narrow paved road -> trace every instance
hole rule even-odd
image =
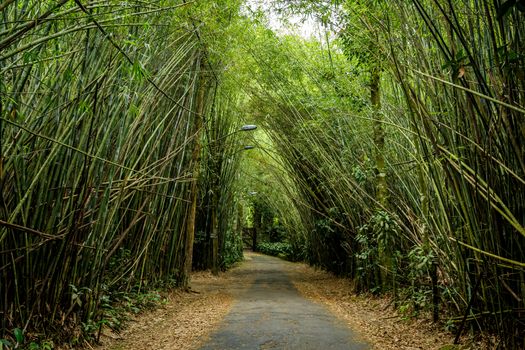
[[[231,311],[226,317],[217,331],[211,335],[209,341],[200,349],[204,350],[265,349],[292,349],[309,350],[332,349],[359,350],[370,349],[367,345],[357,340],[355,334],[341,321],[322,306],[306,299],[297,292],[292,282],[294,278],[300,278],[294,270],[294,264],[286,262],[276,258],[255,254],[246,254],[247,261],[233,272],[239,280],[246,281],[238,286],[233,286],[236,301]]]

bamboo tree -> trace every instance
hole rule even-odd
[[[203,117],[208,109],[210,89],[204,77],[215,66],[199,69],[201,60],[200,39],[187,25],[191,21],[189,8],[202,6],[212,24],[223,19],[205,3],[155,3],[154,7],[129,6],[123,3],[77,2],[44,3],[36,1],[2,2],[3,19],[2,42],[5,49],[0,56],[2,78],[0,176],[1,181],[0,238],[0,311],[3,316],[0,338],[10,337],[15,326],[32,332],[47,331],[47,336],[59,338],[64,326],[70,332],[84,323],[84,338],[95,337],[103,324],[119,327],[111,308],[124,296],[133,302],[141,303],[134,296],[161,287],[187,284],[191,270],[192,240],[198,192]],[[233,12],[239,5],[227,3]]]
[[[193,169],[192,174],[193,179],[190,189],[191,196],[188,216],[186,228],[186,232],[184,252],[185,259],[183,265],[183,286],[188,287],[189,279],[192,269],[192,265],[193,249],[195,233],[195,225],[198,196],[198,185],[201,151],[201,141],[200,141],[203,124],[206,87],[206,82],[203,74],[200,79],[197,100],[197,105],[193,131],[194,143],[194,147],[192,154],[191,164]],[[202,72],[203,68],[203,58],[201,58],[200,69]]]
[[[259,33],[262,50],[249,50],[258,67],[257,87],[249,89],[253,97],[253,109],[264,117],[273,142],[285,161],[288,174],[298,187],[301,199],[294,198],[304,225],[308,228],[309,260],[338,272],[336,265],[354,259],[359,266],[354,275],[364,288],[375,289],[378,285],[374,267],[380,265],[398,274],[398,292],[413,297],[412,307],[418,312],[417,296],[431,292],[435,315],[441,298],[441,307],[462,315],[450,321],[454,323],[464,319],[497,332],[506,347],[521,347],[522,328],[517,325],[520,321],[518,299],[522,262],[522,208],[523,176],[520,147],[515,136],[520,127],[508,128],[511,122],[506,111],[523,114],[518,106],[522,98],[516,87],[522,74],[521,57],[515,49],[522,48],[520,10],[511,2],[501,5],[497,3],[418,1],[397,5],[385,3],[380,15],[352,1],[345,1],[341,7],[334,6],[338,28],[358,23],[361,27],[348,27],[337,46],[349,53],[346,69],[339,73],[337,50],[331,51],[331,62],[321,60],[319,43],[298,43],[287,37],[272,40]],[[363,113],[364,100],[354,97],[370,94],[363,87],[362,81],[381,60],[381,78],[368,80],[381,82],[381,116]],[[389,201],[382,220],[375,213],[380,197],[368,193],[381,193],[373,171],[381,168],[381,163],[362,155],[375,153],[379,144],[388,180]],[[395,227],[388,242],[390,262],[383,260],[369,234],[360,234],[377,228],[383,235],[386,226]],[[327,19],[323,7],[331,2],[302,1],[286,5]],[[362,34],[376,32],[372,41],[384,55],[381,59],[359,56],[356,52],[370,53],[370,46]],[[338,256],[333,247],[342,244],[346,254]],[[335,234],[336,224],[346,238],[342,241]],[[380,140],[386,129],[389,136],[387,144]],[[432,289],[423,285],[427,279],[432,282]],[[338,211],[345,212],[346,219],[339,218]],[[474,287],[481,278],[482,282],[476,292]],[[511,104],[501,91],[512,97]],[[505,329],[516,329],[512,336]],[[334,257],[334,266],[326,261]],[[376,131],[369,133],[366,124]],[[447,294],[439,296],[440,289]]]

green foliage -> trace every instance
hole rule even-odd
[[[298,257],[291,244],[284,242],[263,242],[258,244],[257,249],[261,253],[273,256],[276,256],[283,259],[294,261],[296,261]]]
[[[225,238],[225,244],[223,261],[223,265],[226,269],[230,267],[237,262],[242,261],[243,257],[243,244],[241,235],[237,234],[232,231],[228,231]]]
[[[13,334],[17,344],[23,344],[25,339],[23,331],[19,328],[15,328],[13,331]]]
[[[464,313],[479,271],[488,272],[492,278],[484,279],[474,308],[485,316],[475,325],[493,329],[510,348],[522,346],[523,332],[516,338],[504,330],[520,328],[521,316],[503,317],[508,310],[520,310],[523,269],[523,143],[518,120],[522,119],[524,68],[521,52],[525,28],[516,1],[503,2],[499,8],[489,2],[465,2],[411,1],[400,4],[382,1],[340,1],[336,7],[315,7],[320,4],[306,0],[280,3],[285,11],[309,13],[338,28],[337,35],[321,30],[319,40],[303,40],[290,36],[275,38],[260,31],[254,39],[264,48],[250,51],[256,62],[253,79],[258,83],[250,89],[253,114],[259,115],[283,166],[295,186],[293,194],[288,195],[306,231],[304,244],[309,262],[335,270],[341,269],[359,280],[361,288],[393,292],[409,316],[435,306],[431,301],[437,296],[440,303],[439,311]],[[374,68],[380,75],[380,106],[369,98]],[[386,178],[381,189],[388,200],[380,199],[378,183]]]
[[[431,267],[434,262],[434,256],[432,251],[426,251],[422,246],[417,246],[408,252],[407,256],[409,264],[409,278],[413,279],[417,279],[428,275]]]
[[[209,269],[213,243],[217,245],[219,266],[228,267],[240,258],[242,226],[255,226],[271,243],[261,243],[260,249],[272,254],[302,259],[357,279],[360,289],[392,293],[408,318],[430,307],[437,292],[445,315],[462,315],[472,299],[470,324],[499,334],[502,346],[523,348],[523,319],[524,175],[523,118],[525,66],[522,1],[489,2],[485,1],[276,1],[279,13],[309,15],[322,22],[317,38],[307,39],[267,29],[264,12],[241,11],[241,0],[157,2],[150,12],[124,2],[100,2],[84,13],[73,1],[41,2],[30,0],[4,4],[0,45],[0,199],[0,253],[2,312],[2,347],[28,336],[14,330],[72,332],[60,326],[63,318],[83,323],[86,334],[95,339],[102,326],[120,328],[122,310],[136,312],[159,301],[147,291],[185,283],[195,218],[195,266]],[[241,124],[256,123],[259,131],[250,135],[236,132]],[[239,152],[247,143],[257,147],[249,153]],[[472,290],[483,273],[478,293]]]
[[[2,350],[6,349],[7,350],[14,346],[13,345],[9,340],[5,339],[0,339],[0,350]]]
[[[164,301],[159,292],[153,290],[144,293],[138,292],[114,293],[104,294],[100,297],[97,315],[81,323],[83,336],[93,341],[98,341],[103,327],[107,327],[116,332],[121,331],[130,314],[138,314],[146,310],[150,310],[161,305]]]
[[[185,266],[191,253],[180,249],[193,235],[188,226],[193,185],[209,189],[212,177],[193,178],[194,162],[206,159],[212,151],[201,147],[202,156],[190,157],[199,145],[212,138],[218,139],[236,129],[240,112],[230,98],[234,94],[226,78],[221,80],[230,51],[228,31],[239,25],[239,1],[205,2],[161,1],[135,6],[125,2],[105,2],[88,7],[87,13],[73,1],[44,2],[29,0],[3,3],[0,66],[0,185],[0,266],[3,272],[0,282],[1,310],[0,337],[20,338],[20,333],[10,334],[7,329],[27,329],[29,334],[48,333],[56,343],[97,338],[102,327],[120,328],[122,311],[135,312],[158,303],[158,295],[147,291],[181,285],[187,281]],[[232,180],[238,165],[238,156],[233,155],[238,138],[232,136],[229,147],[219,149],[219,156],[226,161],[220,168],[222,198],[213,205],[221,210],[221,233],[233,225],[225,219],[230,211]],[[195,115],[206,115],[212,136],[197,128]],[[76,335],[81,327],[85,335]]]
[[[360,278],[366,281],[370,281],[370,276],[378,273],[376,264],[380,263],[381,257],[386,255],[391,259],[396,259],[396,246],[395,246],[400,229],[398,225],[387,212],[380,210],[373,215],[368,222],[358,228],[358,234],[354,237],[359,245],[359,249],[355,256],[360,261],[358,269],[361,275]],[[375,287],[379,287],[377,284]]]
[[[398,223],[393,219],[392,214],[381,210],[376,213],[371,219],[369,225],[371,225],[372,233],[376,238],[381,251],[391,254],[395,249],[395,245],[398,240],[398,237],[400,230]]]
[[[355,277],[361,282],[364,288],[377,290],[377,272],[378,251],[377,242],[370,233],[367,225],[365,225],[359,229],[359,233],[355,237],[360,251],[354,255],[357,260],[357,272]],[[375,287],[371,287],[371,285],[375,285]]]
[[[6,339],[0,339],[0,350],[22,349],[33,350],[51,350],[55,348],[53,342],[49,340],[45,340],[37,342],[33,341],[29,341],[25,336],[22,329],[16,328],[13,331],[13,341]]]

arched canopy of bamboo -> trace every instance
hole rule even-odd
[[[365,0],[188,1],[2,0],[0,10],[0,339],[14,339],[20,330],[64,341],[79,328],[84,339],[93,338],[108,317],[108,307],[160,288],[188,287],[192,269],[225,269],[242,258],[243,245],[296,260],[302,260],[353,279],[356,290],[392,294],[396,306],[416,313],[427,310],[460,332],[465,325],[493,333],[508,349],[524,346],[525,254],[525,9],[523,1],[419,0],[397,2]],[[308,23],[308,30],[292,30],[302,22]]]

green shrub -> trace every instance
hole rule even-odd
[[[286,242],[272,242],[274,243],[266,242],[262,242],[257,245],[257,250],[262,253],[267,255],[276,256],[280,258],[293,261],[297,261],[297,255],[294,250],[291,244]]]

